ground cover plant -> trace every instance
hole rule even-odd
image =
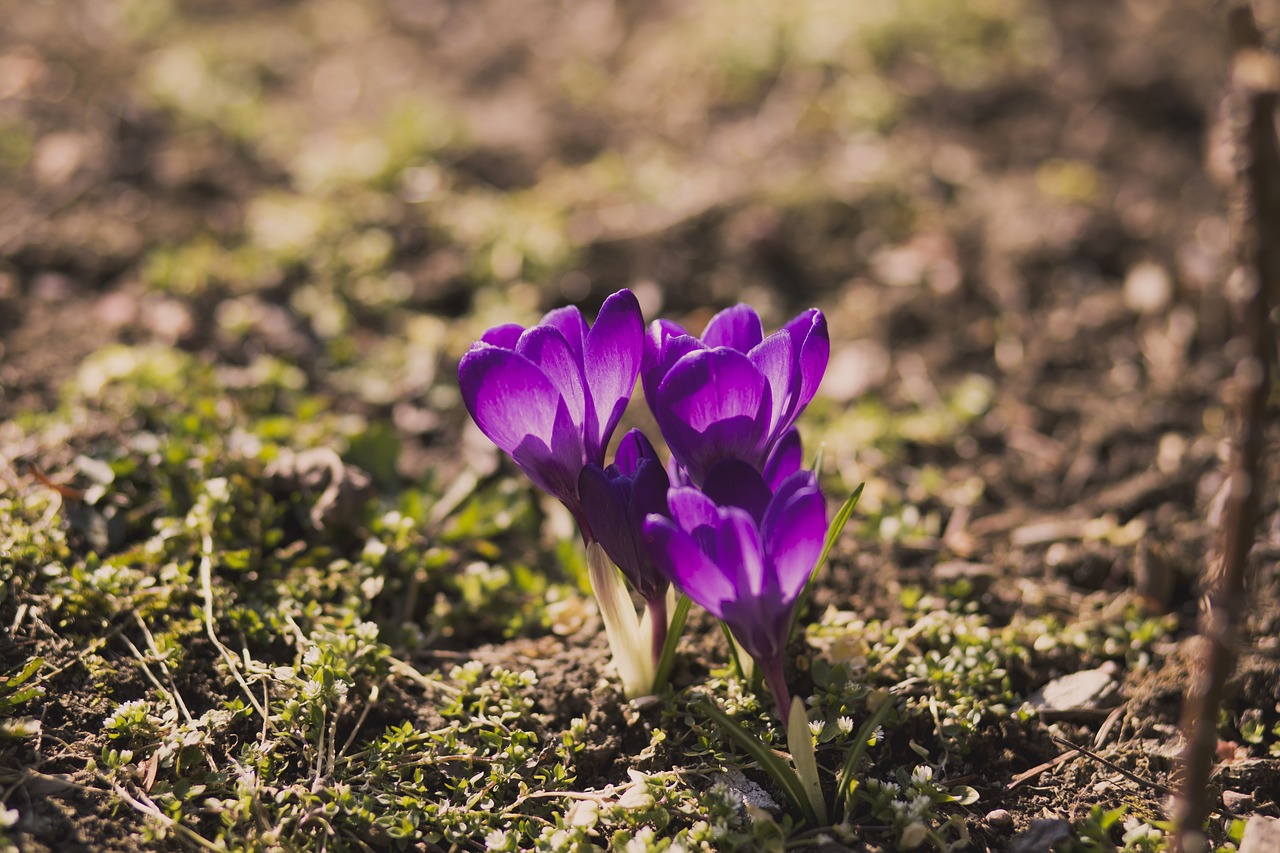
[[[1223,509],[1233,398],[1232,228],[1211,145],[1227,69],[1225,18],[1209,9],[1150,0],[793,2],[220,2],[54,0],[11,9],[0,42],[0,850],[1170,850],[1168,795],[1178,784],[1179,715],[1197,659],[1197,603]],[[1248,817],[1277,815],[1280,742],[1277,458],[1269,452],[1236,674],[1218,718],[1207,833],[1213,849],[1233,849]],[[531,399],[486,431],[484,389],[473,341],[524,357],[516,326],[584,329],[583,396],[543,370],[543,380],[575,416],[568,432]],[[813,586],[751,600],[696,586],[743,565],[688,546],[707,525],[765,562],[791,554]],[[823,341],[821,381],[751,354],[779,329],[798,365]],[[742,420],[718,434],[707,407]],[[551,455],[521,452],[532,434]]]

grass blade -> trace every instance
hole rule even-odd
[[[894,707],[891,699],[886,695],[860,728],[856,736],[853,747],[847,755],[838,780],[835,801],[835,810],[840,813],[843,809],[844,818],[848,817],[849,800],[858,787],[858,780],[853,776],[857,766],[867,751],[869,739]]]
[[[825,565],[834,546],[845,527],[858,503],[866,483],[860,483],[841,507],[829,526],[823,548],[797,600],[792,612],[791,625],[787,636],[789,641],[794,634],[795,624],[807,601],[813,584],[820,571]]]
[[[802,812],[806,821],[812,826],[819,826],[818,820],[801,781],[791,767],[771,749],[749,733],[729,717],[708,698],[702,697],[697,703],[735,743],[756,760],[760,767],[776,781],[796,807]]]
[[[660,693],[666,685],[674,665],[675,651],[684,628],[691,605],[691,599],[686,595],[681,594],[674,609],[668,629],[654,679],[653,688],[654,693]]]
[[[745,682],[749,682],[749,675],[743,663],[739,654],[738,645],[727,624],[722,621],[719,624],[725,636],[729,651],[730,658],[734,669],[740,678]]]
[[[793,698],[788,718],[787,731],[788,748],[791,753],[796,775],[800,780],[813,810],[821,825],[828,824],[826,804],[819,777],[812,738],[803,701],[798,696]]]

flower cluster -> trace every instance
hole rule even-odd
[[[699,339],[671,321],[656,320],[646,332],[635,295],[624,289],[608,298],[591,328],[575,307],[557,309],[528,330],[512,324],[489,330],[460,361],[459,376],[463,399],[477,426],[543,490],[563,503],[575,517],[587,547],[592,579],[627,694],[640,695],[660,687],[662,668],[658,662],[681,626],[672,623],[668,597],[671,585],[723,622],[766,679],[785,723],[791,706],[782,668],[794,609],[820,555],[827,528],[826,504],[814,473],[801,469],[801,444],[795,422],[818,388],[830,354],[826,320],[817,309],[806,311],[767,337],[757,312],[742,303],[716,314]],[[638,380],[672,457],[664,468],[651,442],[637,429],[626,434],[606,468],[605,452]],[[616,579],[618,572],[645,603],[643,623]],[[652,635],[648,644],[633,641],[646,621]]]

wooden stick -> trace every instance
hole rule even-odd
[[[1247,558],[1254,541],[1264,482],[1261,462],[1270,367],[1276,352],[1268,322],[1268,294],[1280,290],[1280,171],[1280,151],[1274,127],[1280,79],[1280,61],[1265,51],[1249,5],[1241,3],[1229,12],[1234,54],[1226,105],[1235,175],[1238,266],[1228,287],[1239,318],[1243,354],[1235,369],[1235,429],[1229,459],[1229,491],[1221,526],[1221,560],[1215,572],[1212,565],[1206,579],[1208,607],[1202,618],[1203,657],[1193,673],[1184,713],[1183,789],[1174,806],[1178,853],[1202,853],[1209,848],[1202,828],[1211,811],[1209,784],[1215,751],[1219,714],[1226,683],[1236,663],[1237,637],[1244,607]]]

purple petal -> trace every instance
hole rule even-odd
[[[756,523],[760,523],[773,493],[759,472],[751,465],[740,460],[728,459],[716,463],[707,475],[703,488],[707,497],[720,507],[736,507],[747,511]]]
[[[481,336],[480,341],[496,347],[507,349],[514,349],[520,336],[525,329],[518,324],[511,323],[497,326],[488,330]]]
[[[795,349],[791,335],[783,329],[771,335],[750,351],[749,358],[768,382],[771,390],[772,406],[769,429],[773,436],[789,427],[794,410],[794,393],[798,378],[798,368]]]
[[[719,524],[719,512],[716,504],[700,490],[693,487],[679,487],[670,489],[667,496],[671,517],[685,531],[691,532],[703,526],[713,527]]]
[[[759,598],[764,594],[766,585],[765,561],[758,528],[755,522],[746,511],[734,506],[720,510],[720,523],[716,532],[717,562],[733,585],[738,599]]]
[[[707,557],[688,534],[663,516],[649,515],[643,526],[646,545],[656,565],[680,590],[718,619],[723,616],[722,603],[735,597],[735,588],[718,566]]]
[[[724,458],[737,458],[758,465],[762,465],[771,409],[771,396],[767,382],[747,356],[731,349],[721,348],[691,353],[679,360],[659,386],[654,414],[672,453],[687,470],[694,483],[700,483],[712,464]]]
[[[767,666],[785,653],[786,637],[790,622],[791,607],[774,599],[746,598],[722,602],[723,620],[729,627],[737,641],[760,666]]]
[[[587,325],[579,309],[575,306],[566,306],[548,312],[536,325],[543,326],[550,326],[559,330],[580,362],[584,352],[584,345],[588,330]]]
[[[527,358],[512,351],[478,343],[462,359],[459,365],[459,383],[465,405],[482,432],[504,451],[512,453],[530,436],[538,437],[549,449],[555,431],[557,410],[564,405],[560,392],[542,370]]]
[[[681,486],[691,486],[692,482],[686,469],[673,456],[668,458],[666,468],[669,480],[672,487]]]
[[[718,312],[710,321],[701,336],[702,342],[709,348],[724,346],[745,353],[760,343],[763,337],[763,327],[759,316],[753,308],[743,302]]]
[[[583,361],[584,370],[594,407],[598,432],[588,435],[588,444],[594,443],[603,452],[630,399],[639,372],[643,348],[644,326],[639,303],[631,291],[624,289],[613,294],[605,300],[594,326],[586,337]]]
[[[627,476],[634,476],[642,460],[648,459],[656,462],[658,458],[656,451],[640,429],[632,429],[626,433],[620,442],[615,454],[614,464],[618,467],[620,473]]]
[[[655,459],[642,459],[632,481],[632,494],[628,512],[637,523],[648,515],[655,513],[665,515],[670,513],[668,501],[669,480],[663,466]]]
[[[803,450],[798,429],[792,427],[783,434],[771,450],[763,470],[764,478],[771,490],[776,490],[785,479],[800,469],[803,463]]]
[[[765,514],[761,529],[766,555],[784,601],[793,602],[808,580],[823,547],[827,527],[826,504],[814,474],[808,471],[799,471],[782,484]]]
[[[564,400],[573,421],[581,427],[587,421],[587,403],[583,376],[580,364],[560,331],[552,326],[540,325],[529,329],[521,335],[516,347],[516,352],[535,364],[555,386]]]
[[[668,320],[655,320],[648,328],[644,342],[641,367],[642,384],[649,409],[654,410],[657,389],[670,370],[681,357],[696,350],[705,349],[704,345],[676,323]]]
[[[809,309],[788,323],[784,328],[798,346],[800,382],[796,397],[796,413],[810,402],[816,394],[828,363],[830,351],[829,334],[825,316],[818,309]]]
[[[581,433],[561,400],[557,409],[549,442],[530,434],[511,453],[512,458],[539,488],[561,501],[577,517],[581,518],[581,504],[578,497],[578,476],[585,461]]]
[[[635,587],[640,570],[640,560],[636,551],[635,530],[628,512],[629,494],[629,483],[621,477],[611,479],[597,464],[587,464],[581,471],[578,481],[578,494],[592,537],[601,544],[607,554]]]

